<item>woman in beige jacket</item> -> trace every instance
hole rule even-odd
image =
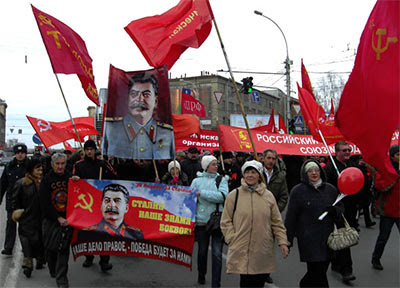
[[[283,221],[273,194],[267,190],[265,184],[261,182],[262,164],[254,160],[245,162],[242,168],[243,178],[240,187],[228,194],[225,204],[221,220],[221,229],[228,245],[227,265],[227,273],[240,274],[240,287],[263,287],[267,274],[275,271],[274,239],[276,239],[281,249],[282,254],[285,259],[289,254],[286,230]]]

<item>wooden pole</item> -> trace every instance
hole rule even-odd
[[[63,98],[67,109],[75,132],[80,145],[80,148],[83,148],[81,140],[75,124],[73,119],[68,105],[62,88],[60,82],[56,73],[54,73],[55,77],[56,77],[57,81],[58,84]]]

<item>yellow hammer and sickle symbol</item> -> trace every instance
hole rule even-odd
[[[80,194],[78,197],[78,199],[82,201],[84,203],[79,202],[74,205],[74,208],[79,207],[86,210],[86,209],[90,211],[91,212],[93,212],[91,208],[93,204],[93,197],[89,193],[87,194]],[[89,202],[89,204],[86,200],[86,195],[88,195],[90,199]]]
[[[377,42],[377,46],[375,46],[374,39],[374,33],[370,34],[372,35],[372,47],[373,49],[376,53],[376,60],[380,60],[380,54],[385,52],[388,49],[389,43],[395,43],[399,40],[398,39],[397,37],[387,37],[386,43],[384,47],[382,47],[382,38],[381,40],[382,35],[386,35],[387,31],[387,29],[385,28],[378,28],[375,33],[378,37]]]

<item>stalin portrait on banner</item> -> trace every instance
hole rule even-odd
[[[174,157],[174,137],[172,125],[171,107],[169,93],[169,87],[168,82],[164,78],[168,79],[166,66],[152,70],[135,72],[127,72],[111,67],[110,71],[108,96],[107,105],[107,115],[105,119],[105,129],[103,147],[103,154],[120,158],[135,159],[170,159]]]

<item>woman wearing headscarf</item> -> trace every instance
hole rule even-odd
[[[286,258],[289,252],[286,232],[281,215],[274,196],[271,192],[267,190],[265,185],[261,180],[261,174],[263,170],[262,164],[257,161],[254,160],[245,162],[242,168],[242,172],[243,176],[240,187],[230,192],[226,200],[221,220],[221,229],[228,247],[227,262],[227,273],[240,274],[240,287],[263,287],[268,273],[273,273],[276,269],[274,246],[274,240],[276,240],[281,250],[283,257]]]
[[[291,191],[285,222],[288,237],[291,247],[295,236],[297,238],[300,260],[307,263],[307,271],[299,283],[299,287],[329,287],[329,285],[326,273],[330,262],[330,251],[327,245],[327,240],[329,235],[333,230],[334,219],[343,213],[342,205],[332,206],[336,199],[338,194],[337,189],[332,185],[326,182],[326,176],[324,171],[316,160],[308,160],[302,164],[301,173],[301,183],[295,186]],[[321,214],[328,210],[328,215],[322,220],[318,219]]]
[[[162,185],[163,184],[169,184],[183,186],[189,186],[188,178],[186,174],[181,169],[180,163],[178,161],[174,160],[175,161],[171,161],[168,165],[168,169],[167,173],[165,173],[161,180]]]
[[[196,221],[195,232],[198,245],[198,284],[205,285],[205,277],[207,270],[207,260],[209,243],[211,237],[212,259],[212,287],[220,287],[222,264],[222,258],[223,238],[221,232],[212,233],[210,234],[206,229],[206,224],[210,218],[210,214],[217,210],[222,212],[224,201],[228,192],[228,184],[226,179],[217,173],[218,166],[217,159],[213,156],[207,155],[202,157],[201,165],[204,172],[197,172],[197,176],[192,182],[191,187],[198,189],[197,194]]]
[[[32,159],[27,166],[27,172],[23,178],[17,181],[13,189],[13,210],[12,219],[19,222],[18,229],[19,236],[24,256],[22,267],[23,267],[23,273],[29,278],[31,275],[33,268],[33,258],[36,258],[36,269],[40,269],[43,268],[44,260],[44,250],[41,235],[41,214],[39,196],[39,192],[40,182],[43,176],[43,171],[42,162],[38,159]]]

